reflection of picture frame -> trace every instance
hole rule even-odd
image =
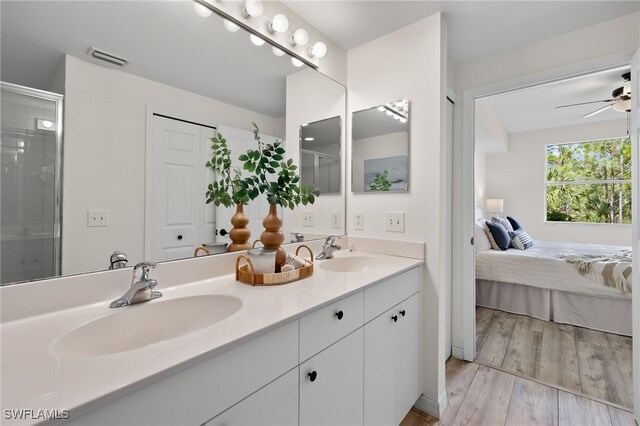
[[[371,192],[371,185],[375,178],[386,170],[388,171],[388,180],[391,185],[389,191],[406,191],[408,188],[408,156],[396,156],[392,157],[364,160],[364,188],[365,192]]]

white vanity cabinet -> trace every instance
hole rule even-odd
[[[364,425],[388,425],[399,424],[418,398],[420,394],[419,379],[419,354],[420,306],[419,293],[415,293],[364,325]],[[404,296],[417,289],[411,285],[411,280],[406,280]],[[385,294],[386,290],[373,287],[372,290]],[[395,278],[410,278],[404,274]],[[383,299],[376,299],[376,303],[382,303]]]

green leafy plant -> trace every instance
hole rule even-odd
[[[386,168],[382,173],[378,174],[370,185],[370,191],[389,191],[391,188],[391,183],[388,178],[389,173]]]
[[[246,186],[247,193],[254,198],[259,194],[265,194],[269,203],[292,209],[301,204],[313,204],[318,193],[313,185],[300,185],[300,177],[296,173],[297,168],[292,159],[284,160],[286,152],[280,139],[271,144],[265,144],[261,139],[258,126],[252,122],[254,128],[253,133],[258,149],[251,149],[237,158],[243,163],[243,169],[255,175],[244,179]]]
[[[228,146],[225,138],[219,132],[211,139],[213,154],[211,160],[206,163],[206,167],[213,171],[217,179],[213,183],[209,184],[206,194],[206,203],[213,203],[218,206],[230,207],[234,205],[241,204],[245,205],[257,197],[258,192],[249,188],[249,185],[243,177],[240,169],[236,167],[232,167],[231,151]]]

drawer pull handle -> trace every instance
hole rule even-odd
[[[406,312],[405,310],[402,310],[398,312],[402,315],[403,318],[405,316]]]
[[[317,377],[317,372],[315,371],[311,371],[313,372],[308,373],[309,380],[312,382],[314,382],[315,381]]]
[[[392,316],[391,319],[395,322],[397,322],[398,318],[398,316],[396,315]]]
[[[337,314],[335,314],[338,320],[341,320],[343,318],[343,314],[344,315],[342,310],[339,311],[335,313]]]

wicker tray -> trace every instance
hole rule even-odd
[[[305,245],[300,245],[295,252],[297,256],[301,248],[304,248],[310,253],[310,260],[305,259],[306,265],[301,268],[291,271],[276,273],[265,273],[267,274],[254,273],[254,268],[250,259],[245,255],[239,255],[236,261],[236,280],[248,284],[255,286],[272,286],[286,284],[309,277],[313,274],[313,253],[309,247]],[[242,265],[240,264],[243,260],[246,262]]]

